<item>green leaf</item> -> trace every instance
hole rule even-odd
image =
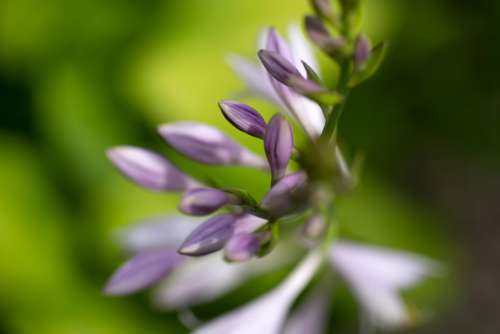
[[[306,62],[302,61],[302,63],[306,71],[307,75],[307,79],[316,83],[322,86],[323,86],[322,80],[321,80],[319,76],[310,65],[309,66]]]
[[[377,72],[383,61],[385,57],[387,50],[387,42],[381,42],[376,46],[372,49],[371,54],[363,71],[354,73],[349,82],[349,87],[352,88],[356,86],[370,78]]]
[[[258,205],[258,204],[254,197],[247,191],[242,189],[234,188],[225,188],[224,191],[233,195],[239,198],[245,203],[253,207],[259,206]]]

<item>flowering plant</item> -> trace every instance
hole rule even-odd
[[[375,73],[382,61],[385,50],[384,42],[373,46],[367,37],[359,32],[360,0],[340,0],[334,4],[328,0],[311,0],[315,15],[305,17],[304,23],[308,38],[339,68],[335,83],[329,85],[322,78],[314,53],[297,25],[290,26],[288,42],[273,28],[266,29],[259,38],[258,63],[238,56],[230,56],[230,64],[254,95],[267,99],[281,109],[268,122],[251,106],[232,100],[219,101],[219,107],[224,117],[237,129],[262,141],[266,159],[241,146],[221,131],[208,125],[190,122],[178,122],[159,126],[159,134],[173,148],[187,157],[207,165],[244,166],[269,171],[271,187],[260,201],[244,190],[227,188],[201,182],[181,171],[161,155],[138,147],[122,146],[108,150],[108,157],[124,175],[139,185],[157,191],[182,192],[179,211],[190,216],[213,215],[201,223],[195,218],[176,217],[139,226],[124,233],[124,243],[134,255],[112,276],[104,291],[110,295],[121,295],[133,293],[159,283],[156,299],[158,304],[168,309],[185,310],[194,305],[210,301],[255,275],[295,261],[299,253],[306,253],[286,279],[271,291],[252,302],[204,324],[195,324],[194,333],[324,333],[329,302],[330,280],[324,278],[288,317],[289,312],[297,298],[313,280],[314,276],[329,275],[320,269],[325,262],[351,287],[370,326],[387,328],[408,325],[412,320],[398,291],[414,285],[425,277],[438,273],[439,266],[432,260],[413,254],[364,245],[341,239],[334,208],[337,199],[356,187],[358,170],[347,163],[338,144],[337,131],[340,117],[350,91]],[[300,244],[285,234],[295,222],[302,222]],[[307,138],[305,146],[294,143],[294,132],[290,119]],[[288,163],[293,159],[298,170],[291,170]]]

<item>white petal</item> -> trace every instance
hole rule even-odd
[[[321,262],[321,254],[318,252],[313,252],[308,255],[288,277],[284,282],[269,293],[250,303],[245,305],[206,324],[193,333],[198,334],[253,334],[257,333],[264,334],[278,334],[281,330],[290,306],[298,295],[305,287],[309,282],[319,267]]]
[[[287,320],[283,334],[321,334],[325,333],[328,322],[329,310],[331,299],[330,288],[324,284],[320,284],[298,307]]]
[[[322,110],[320,106],[316,103],[304,97],[299,96],[297,100],[293,102],[293,107],[295,111],[296,116],[301,124],[302,124],[305,130],[311,138],[317,138],[322,133],[325,123],[325,118]]]
[[[288,33],[290,44],[293,60],[293,62],[302,75],[305,77],[307,74],[303,65],[302,61],[306,62],[319,76],[320,73],[318,64],[314,52],[309,43],[306,39],[301,28],[298,24],[294,23],[289,25]]]
[[[136,253],[152,250],[166,248],[170,248],[177,249],[185,239],[201,222],[201,220],[189,217],[176,216],[151,219],[144,223],[137,224],[117,232],[117,236],[118,242],[127,250],[131,252]]]
[[[382,327],[395,327],[407,324],[410,319],[403,301],[398,293],[400,289],[412,286],[429,276],[435,275],[440,272],[438,263],[431,260],[411,253],[394,251],[377,247],[367,247],[348,242],[337,242],[333,247],[329,257],[336,269],[350,285],[359,301],[375,325]]]
[[[267,41],[269,29],[268,27],[261,29],[261,30],[258,35],[257,44],[257,50],[259,50],[266,49],[267,45]]]
[[[268,221],[259,217],[249,214],[247,214],[242,217],[238,219],[238,221],[235,226],[234,233],[234,234],[245,233],[251,233],[256,231],[267,223]]]
[[[224,261],[219,253],[213,254],[198,258],[191,259],[177,269],[168,279],[161,283],[155,294],[155,303],[159,306],[166,309],[178,309],[209,302],[235,288],[247,280],[257,275],[273,270],[287,264],[296,257],[296,253],[290,246],[285,243],[276,247],[274,251],[264,258],[243,263],[228,263]]]

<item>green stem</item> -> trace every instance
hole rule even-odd
[[[338,237],[339,233],[339,226],[338,222],[335,217],[335,211],[332,202],[331,205],[326,208],[325,217],[325,219],[328,224],[328,230],[324,238],[321,243],[321,248],[324,250],[329,249]]]
[[[350,91],[348,85],[350,77],[350,61],[344,61],[340,67],[340,71],[339,80],[337,86],[337,91],[343,95],[344,97],[342,101],[331,108],[331,112],[327,118],[325,126],[323,131],[321,135],[321,139],[333,144],[336,142],[337,129],[340,117],[342,115],[347,97]]]

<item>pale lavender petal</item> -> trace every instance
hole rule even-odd
[[[292,55],[289,47],[287,43],[273,27],[268,29],[267,35],[267,39],[266,50],[273,52],[278,54],[284,58],[289,61],[293,61]]]
[[[418,283],[426,277],[432,276],[440,273],[440,266],[434,261],[411,253],[394,251],[377,247],[368,247],[348,242],[339,241],[335,243],[330,254],[330,259],[334,267],[343,277],[351,287],[356,297],[374,325],[386,328],[404,326],[410,322],[410,318],[399,290],[410,287]]]
[[[135,256],[120,267],[111,278],[104,289],[104,293],[108,295],[124,295],[131,294],[146,288],[168,275],[183,259],[173,248],[168,250],[159,250],[142,253]]]
[[[141,148],[130,146],[119,146],[111,149],[107,151],[107,156],[120,171],[127,177],[136,183],[142,186],[153,190],[162,191],[181,191],[198,184],[181,172],[163,157],[153,152]]]
[[[196,227],[200,225],[201,221],[192,217],[180,216],[173,216],[171,217],[162,217],[151,219],[143,223],[135,224],[118,231],[117,236],[118,243],[124,247],[128,251],[134,253],[139,253],[161,249],[176,249]]]
[[[269,80],[267,73],[261,64],[246,59],[236,55],[228,55],[227,60],[232,69],[245,84],[250,91],[255,94],[262,97],[279,106],[283,105],[282,101],[275,91]]]
[[[159,285],[154,295],[155,304],[163,309],[182,309],[212,301],[232,290],[246,281],[258,275],[279,269],[296,259],[298,249],[289,243],[280,242],[272,252],[263,258],[251,260],[243,263],[226,263],[218,253],[196,258],[190,259],[177,269],[163,282]]]
[[[311,138],[316,138],[321,132],[325,122],[323,113],[320,107],[314,102],[297,94],[285,85],[276,80],[269,75],[269,80],[281,102],[281,106],[295,118]],[[271,28],[267,30],[266,48],[265,49],[272,52],[276,52],[290,62],[293,63],[296,56],[292,56],[290,49],[284,40],[274,29]]]
[[[262,296],[256,300],[217,318],[200,327],[194,334],[253,334],[258,333],[273,334],[277,334],[281,332],[287,314],[293,302],[300,293],[310,281],[320,266],[322,259],[320,252],[311,252],[295,269],[287,278],[284,282],[270,292]]]
[[[238,215],[234,214],[224,214],[213,217],[202,224],[193,231],[187,238],[180,248],[178,253],[194,256],[200,256],[214,252],[222,248],[229,238],[233,235],[234,225],[238,218]]]
[[[266,123],[262,116],[253,108],[247,105],[236,101],[225,100],[218,103],[225,118],[238,129],[252,136],[259,138],[263,138],[266,130]]]
[[[260,248],[261,242],[261,238],[254,234],[246,233],[240,233],[232,236],[227,243],[224,248],[224,255],[227,260],[233,262],[239,262],[248,261],[256,255]]]
[[[273,215],[277,217],[281,216],[302,210],[307,204],[304,200],[304,196],[307,189],[307,183],[306,185],[307,178],[304,172],[296,172],[298,173],[291,174],[284,177],[272,187],[268,193],[264,197],[261,203],[262,207],[267,210]]]
[[[295,106],[298,111],[297,114],[297,118],[311,138],[317,138],[322,133],[325,123],[325,118],[323,112],[321,108],[318,104],[313,101],[303,97],[301,97],[300,100],[295,102]]]
[[[184,213],[196,216],[205,215],[212,213],[231,202],[231,197],[226,193],[218,189],[210,188],[194,188],[184,192],[181,202],[179,206],[179,210]]]
[[[290,62],[293,62],[292,56],[289,47],[286,42],[273,27],[267,30],[267,37],[266,46],[265,50],[272,52],[279,55]],[[299,97],[297,94],[290,90],[287,86],[276,80],[273,76],[269,75],[269,80],[276,93],[288,111],[295,115],[294,103]]]
[[[235,234],[242,233],[251,233],[256,231],[268,223],[268,221],[259,217],[250,214],[247,214],[240,216],[235,224],[234,231]]]
[[[293,142],[293,135],[292,128],[283,116],[277,113],[270,121],[267,127],[264,139],[264,145],[266,154],[271,170],[273,182],[277,181],[283,177],[286,171],[288,164],[293,152],[294,143]]]
[[[328,322],[331,299],[331,288],[321,283],[316,289],[309,294],[306,298],[290,316],[287,321],[284,329],[283,334],[322,334],[326,333]]]
[[[243,165],[258,168],[267,168],[267,163],[263,159],[244,148],[238,144],[219,130],[211,126],[199,123],[189,122],[178,122],[160,126],[159,133],[171,146],[191,159],[207,164],[218,165]]]
[[[302,62],[307,63],[316,73],[320,73],[319,69],[314,52],[310,46],[309,42],[306,39],[299,25],[297,24],[292,24],[289,26],[288,33],[292,54],[293,62],[296,68],[298,69],[302,76],[306,77],[307,74]]]

